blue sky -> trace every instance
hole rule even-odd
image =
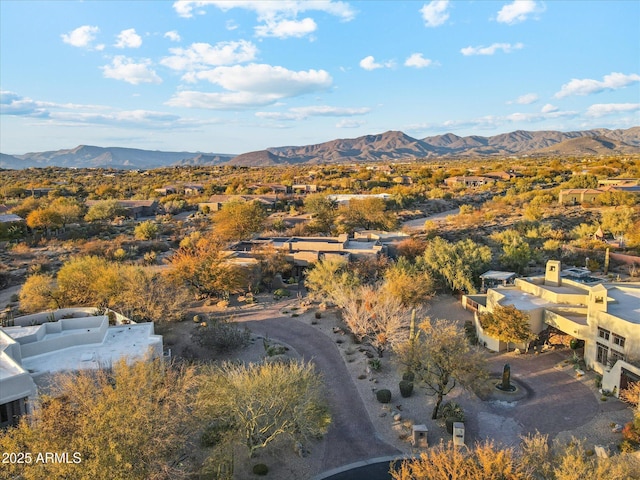
[[[0,5],[0,152],[14,154],[74,147],[81,144],[167,150],[238,153],[285,145],[303,145],[399,129],[416,138],[446,133],[487,136],[518,130],[580,130],[594,128],[627,128],[640,125],[640,1],[286,1],[59,1],[1,0]]]

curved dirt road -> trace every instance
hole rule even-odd
[[[319,371],[323,373],[327,390],[328,400],[332,414],[332,423],[326,438],[326,448],[321,470],[325,471],[366,459],[401,454],[398,450],[379,438],[370,420],[357,389],[345,365],[339,350],[332,340],[311,326],[280,314],[281,304],[276,308],[272,307],[262,311],[250,314],[235,320],[245,323],[253,333],[282,341],[294,348],[306,361],[313,360]]]

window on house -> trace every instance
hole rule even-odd
[[[624,360],[626,356],[622,353],[612,349],[610,352],[608,360],[611,366],[612,366],[619,360]]]
[[[620,347],[624,348],[625,344],[625,337],[620,336],[616,334],[612,334],[612,340],[614,344]]]
[[[607,330],[602,328],[598,328],[598,336],[603,339],[608,341],[610,337],[610,331]]]
[[[551,265],[553,266],[550,266],[549,270],[552,272],[556,271],[555,270],[555,266]]]
[[[608,364],[607,363],[608,355],[609,348],[599,343],[597,343],[596,360],[600,363],[604,365]]]
[[[595,298],[595,302],[596,304],[600,304],[604,303],[603,297],[601,296],[596,296]]]

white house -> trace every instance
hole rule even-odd
[[[71,308],[14,318],[14,326],[0,328],[0,427],[15,424],[20,416],[30,411],[30,403],[37,395],[38,385],[44,385],[53,373],[107,367],[124,357],[129,361],[163,356],[162,337],[154,334],[154,323],[137,324],[117,314],[112,314],[112,322],[116,325],[110,325],[109,315],[95,315],[96,310],[92,308]]]
[[[582,269],[572,269],[562,270],[560,261],[548,261],[545,276],[517,278],[513,286],[489,288],[486,295],[470,295],[462,297],[463,306],[481,313],[493,311],[496,305],[511,305],[529,314],[531,331],[538,334],[549,325],[567,334],[585,342],[584,359],[587,366],[603,376],[603,389],[619,392],[631,381],[640,381],[640,368],[630,362],[640,360],[640,282],[625,282],[607,283],[602,279],[594,277]],[[506,348],[506,344],[483,333],[476,314],[476,324],[479,340],[492,350],[500,351]]]

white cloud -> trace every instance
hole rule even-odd
[[[274,94],[257,94],[249,92],[235,92],[213,93],[194,91],[182,91],[175,94],[166,104],[175,107],[226,110],[234,110],[246,108],[253,108],[259,106],[264,106],[275,103],[282,97]]]
[[[250,92],[258,94],[275,95],[281,98],[291,97],[328,89],[332,83],[332,78],[329,73],[323,70],[293,71],[280,66],[273,66],[265,64],[251,64],[244,66],[239,65],[218,67],[213,69],[189,74],[189,79],[205,80],[218,85],[227,90],[239,92]]]
[[[117,48],[139,48],[142,44],[142,39],[136,32],[134,28],[122,30],[117,37],[117,41],[114,46]]]
[[[267,21],[265,25],[260,25],[255,28],[256,34],[259,37],[274,37],[283,39],[290,37],[295,37],[299,38],[313,32],[317,29],[317,24],[312,18],[305,18],[302,20],[291,20]]]
[[[374,57],[372,56],[368,56],[364,58],[359,62],[360,67],[366,70],[370,71],[376,69],[382,68],[383,66],[382,64],[376,63]]]
[[[368,56],[364,58],[359,62],[360,67],[366,70],[371,71],[376,69],[385,68],[390,68],[394,67],[395,63],[391,60],[381,63],[376,62],[374,56]]]
[[[292,71],[282,67],[263,64],[250,64],[248,65],[222,66],[210,70],[188,73],[183,77],[187,80],[206,80],[223,88],[228,92],[213,92],[185,91],[179,92],[167,102],[168,105],[195,108],[224,109],[249,108],[274,104],[281,99],[294,97],[328,89],[332,83],[332,78],[325,70]]]
[[[246,62],[254,60],[258,51],[256,46],[252,43],[244,40],[237,41],[221,42],[213,46],[207,43],[194,43],[187,48],[171,48],[169,51],[174,55],[161,59],[161,64],[174,70],[183,71],[199,70],[212,66],[216,66],[227,65]]]
[[[510,103],[514,103],[524,105],[535,103],[539,98],[537,94],[533,93],[527,93],[529,94],[522,95],[517,98],[514,102],[508,102],[510,105]]]
[[[342,120],[336,124],[336,128],[357,128],[362,126],[366,124],[367,123],[363,121],[351,120],[343,119],[345,120]]]
[[[625,75],[621,73],[613,72],[611,74],[605,75],[602,81],[590,79],[573,79],[562,86],[560,91],[555,94],[555,98],[561,98],[573,95],[579,95],[583,96],[601,92],[607,90],[614,90],[619,89],[640,81],[640,75],[636,74]]]
[[[1,91],[0,96],[0,112],[4,115],[21,116],[43,120],[48,125],[66,125],[70,126],[91,125],[135,126],[149,128],[173,128],[192,125],[198,122],[197,120],[184,119],[174,114],[163,112],[144,110],[116,110],[111,107],[102,105],[64,104],[34,100],[9,91]]]
[[[95,39],[100,30],[97,26],[84,25],[84,26],[79,27],[66,34],[61,35],[63,42],[75,47],[84,48],[91,48],[91,44]]]
[[[406,60],[404,64],[406,67],[424,68],[433,64],[432,60],[424,58],[422,53],[412,53]]]
[[[525,46],[521,43],[512,44],[506,43],[495,43],[487,47],[483,46],[472,47],[471,46],[461,49],[461,53],[466,56],[477,55],[494,55],[497,51],[501,50],[505,53],[510,53],[516,50],[522,49]]]
[[[436,27],[445,23],[449,19],[449,14],[447,11],[449,4],[449,0],[435,0],[423,6],[420,11],[427,27]]]
[[[352,108],[344,107],[320,106],[309,106],[305,107],[297,107],[291,108],[286,112],[256,112],[257,117],[275,120],[303,120],[308,118],[317,116],[334,117],[348,117],[352,116],[363,115],[370,112],[371,108],[365,107]]]
[[[555,112],[559,110],[558,107],[551,104],[546,104],[542,107],[541,112],[544,113],[551,113]]]
[[[145,59],[137,63],[132,59],[122,56],[117,56],[112,59],[112,64],[101,67],[104,77],[124,81],[136,85],[143,83],[161,83],[162,80],[151,67],[151,60]]]
[[[193,16],[195,10],[199,13],[204,13],[203,8],[209,6],[215,7],[225,12],[235,8],[239,8],[255,12],[259,23],[262,23],[255,28],[257,37],[274,37],[283,39],[290,37],[302,37],[311,33],[317,29],[317,23],[311,18],[297,19],[298,15],[306,12],[317,11],[326,13],[338,17],[344,21],[352,20],[355,16],[355,12],[348,3],[340,1],[322,0],[307,1],[303,0],[272,1],[254,0],[178,0],[173,5],[175,10],[180,16],[188,18]]]
[[[595,104],[590,106],[587,110],[586,115],[590,117],[600,117],[620,113],[635,112],[640,111],[640,103],[625,103],[623,104]]]
[[[179,42],[181,41],[181,37],[177,31],[175,30],[171,30],[173,31],[169,31],[164,34],[164,38],[168,38],[170,40],[174,42]]]
[[[544,10],[544,6],[538,4],[533,0],[516,0],[502,7],[497,16],[497,21],[501,23],[505,23],[509,25],[525,21],[530,15],[540,13]]]
[[[259,0],[177,0],[173,5],[176,12],[183,17],[193,17],[193,9],[209,6],[214,6],[225,12],[234,8],[241,8],[256,12],[261,20],[278,15],[294,16],[298,13],[308,11],[321,11],[339,17],[343,20],[347,21],[352,20],[355,16],[355,12],[348,3],[342,1],[320,0],[309,1],[303,0],[271,1]]]

